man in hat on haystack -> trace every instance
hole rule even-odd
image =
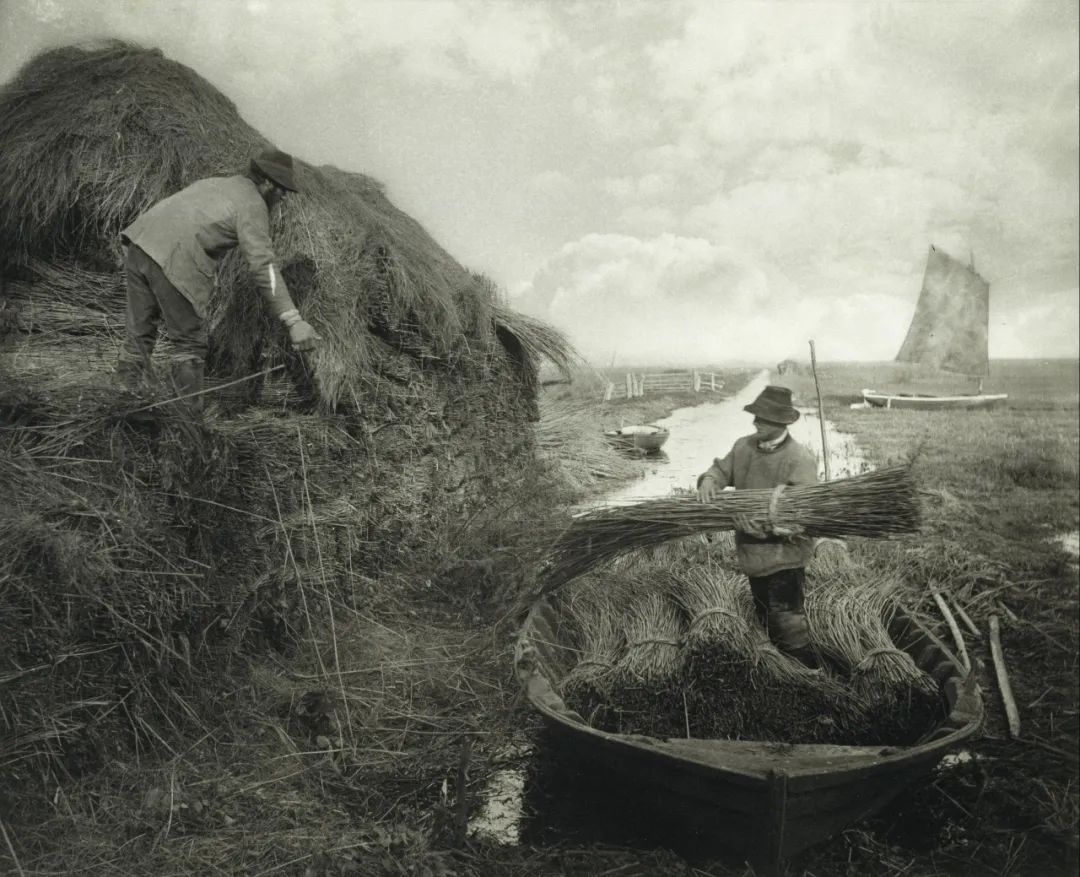
[[[737,560],[748,578],[758,614],[777,648],[815,669],[818,662],[811,645],[804,609],[805,567],[813,553],[813,541],[791,530],[774,526],[770,522],[741,517],[735,535]],[[787,427],[801,416],[793,406],[790,388],[768,385],[744,410],[754,415],[754,434],[739,438],[725,457],[717,460],[697,481],[699,500],[710,502],[726,487],[738,489],[768,489],[783,485],[817,483],[817,465],[813,454],[789,435]]]
[[[290,192],[297,192],[292,156],[271,148],[254,158],[245,174],[202,179],[156,204],[120,233],[124,247],[127,295],[126,336],[118,363],[117,378],[121,384],[134,389],[147,375],[159,324],[163,320],[174,349],[170,365],[172,385],[179,397],[201,392],[208,344],[207,314],[218,262],[228,251],[239,246],[270,312],[284,324],[295,350],[312,351],[321,339],[312,327],[302,319],[276,266],[270,231],[270,210]]]

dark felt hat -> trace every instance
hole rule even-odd
[[[792,403],[792,394],[790,389],[782,386],[768,385],[751,404],[744,406],[744,410],[756,416],[768,421],[781,424],[790,424],[799,419],[800,413],[794,407]]]
[[[252,160],[253,168],[279,186],[293,192],[299,191],[296,184],[294,173],[294,163],[291,155],[276,149],[268,149]]]

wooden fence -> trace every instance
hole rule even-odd
[[[687,371],[633,374],[627,373],[623,382],[609,382],[605,389],[604,396],[605,401],[643,396],[647,393],[659,394],[673,392],[717,392],[725,385],[717,373],[694,370]]]

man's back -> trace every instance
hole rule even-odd
[[[161,267],[166,276],[189,301],[200,316],[204,317],[215,281],[217,262],[228,250],[240,245],[249,264],[256,271],[270,265],[273,259],[269,230],[269,212],[253,181],[238,175],[199,180],[153,206],[122,232],[125,238],[138,246]]]

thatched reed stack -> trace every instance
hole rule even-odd
[[[483,600],[521,564],[501,550],[534,515],[529,502],[543,502],[545,480],[535,463],[536,373],[541,356],[565,366],[574,356],[559,332],[499,305],[493,283],[458,264],[416,221],[393,206],[380,184],[363,174],[297,161],[301,190],[273,215],[272,234],[283,273],[303,314],[325,340],[317,355],[302,360],[268,318],[238,253],[224,259],[211,305],[207,419],[193,423],[160,406],[161,395],[119,400],[109,382],[123,326],[124,298],[118,232],[150,205],[201,177],[238,173],[268,140],[240,117],[231,101],[197,73],[154,50],[112,42],[46,51],[0,90],[0,545],[0,674],[23,667],[0,694],[1,787],[31,781],[38,756],[53,764],[100,763],[112,747],[158,743],[203,707],[214,710],[220,671],[247,648],[288,648],[346,607],[384,599],[376,585],[382,572],[409,569],[460,600]]]

